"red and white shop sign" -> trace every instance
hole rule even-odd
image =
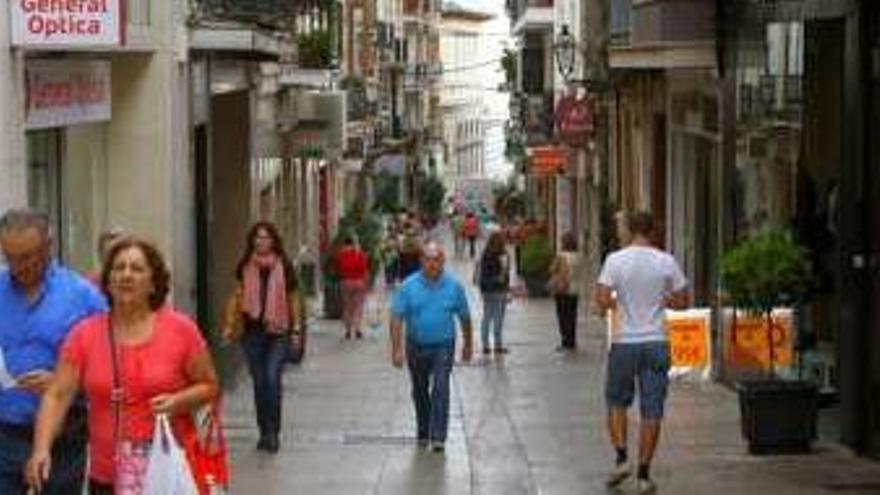
[[[124,14],[125,0],[9,0],[10,10],[12,45],[24,47],[60,47],[116,46],[124,43]]]
[[[111,65],[109,61],[81,61],[67,60],[61,61],[33,60],[27,62],[26,77],[26,129],[38,129],[65,126],[84,123],[105,122],[111,120]]]

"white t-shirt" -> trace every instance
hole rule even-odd
[[[637,343],[667,341],[664,322],[665,307],[664,302],[665,297],[686,288],[687,281],[676,261],[670,254],[652,247],[630,246],[612,253],[607,257],[599,277],[598,283],[616,292],[620,323],[620,329],[613,337],[613,341],[619,343]]]

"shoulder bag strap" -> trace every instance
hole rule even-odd
[[[113,328],[111,317],[108,314],[108,322],[107,331],[111,358],[112,376],[111,402],[113,409],[113,429],[114,445],[118,445],[120,437],[122,390],[115,334]]]

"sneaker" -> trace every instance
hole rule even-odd
[[[430,450],[433,452],[438,453],[444,453],[445,451],[445,446],[444,442],[432,442],[430,446]]]
[[[430,447],[430,443],[428,439],[426,438],[418,438],[417,441],[417,446],[419,450],[428,450]]]
[[[492,349],[490,347],[486,346],[484,346],[483,349],[483,354],[488,355],[492,353]]]
[[[504,347],[496,347],[493,351],[497,354],[506,354],[509,352],[508,348]]]
[[[625,462],[616,464],[608,476],[605,484],[609,487],[615,487],[631,475],[631,467],[629,463]]]
[[[657,486],[651,479],[647,478],[638,478],[636,485],[637,489],[637,493],[641,495],[651,495],[655,494],[657,490]]]

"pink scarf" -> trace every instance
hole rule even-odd
[[[289,312],[287,296],[287,287],[283,264],[276,254],[260,255],[254,254],[243,269],[243,287],[244,291],[243,306],[244,312],[256,321],[260,318],[261,310],[261,269],[267,269],[271,270],[268,280],[267,288],[266,305],[263,315],[267,331],[271,333],[283,333],[289,329]]]

